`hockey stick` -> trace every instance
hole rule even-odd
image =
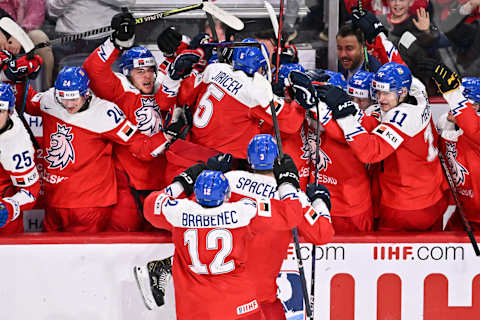
[[[279,24],[273,7],[269,2],[265,0],[264,3],[264,5],[267,11],[276,37],[278,38],[279,32]]]
[[[365,67],[366,71],[370,72],[369,62],[368,58],[368,54],[366,44],[366,42],[365,42],[361,45],[363,45],[363,51],[365,62]],[[358,0],[358,7],[360,11],[363,10],[362,4],[362,0]]]
[[[206,12],[207,19],[212,35],[214,42],[218,43],[219,41],[218,36],[216,30],[216,26],[212,16],[210,13]],[[226,61],[225,60],[221,51],[221,47],[217,46],[217,52],[218,60],[220,63],[224,63]],[[206,3],[208,3],[208,0],[202,0]]]
[[[445,160],[443,154],[439,151],[438,155],[440,159],[441,165],[444,173],[446,177],[452,194],[456,205],[458,209],[457,211],[460,216],[465,232],[467,232],[469,238],[475,252],[476,256],[480,256],[480,250],[478,246],[477,242],[473,234],[471,226],[469,222],[465,216],[463,212],[463,208],[458,198],[456,189],[455,184]]]
[[[305,305],[307,318],[312,316],[312,311],[310,307],[310,303],[307,289],[305,273],[303,263],[301,256],[299,241],[298,236],[298,230],[296,226],[292,231],[293,240],[296,254],[302,288],[303,298]],[[278,153],[278,157],[281,159],[283,156],[283,151],[277,116],[274,104],[273,99],[271,99],[270,104],[270,108],[272,115],[272,119],[274,126],[275,136],[277,140]],[[280,8],[279,25],[277,46],[276,75],[275,81],[278,82],[279,56],[281,45],[283,19],[284,1],[285,0],[281,0]],[[261,47],[263,56],[266,60],[267,64],[267,68],[269,72],[269,79],[271,82],[271,75],[270,60],[262,45]]]
[[[195,10],[202,10],[210,14],[231,28],[238,31],[242,30],[244,26],[241,20],[213,4],[208,2],[200,3],[180,8],[173,9],[142,17],[136,18],[136,24],[141,24],[147,22],[155,21],[173,15]],[[62,37],[45,42],[40,43],[35,46],[35,48],[41,48],[58,44],[62,44],[95,35],[108,32],[112,30],[111,25],[99,28],[80,33]]]

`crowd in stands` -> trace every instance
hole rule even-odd
[[[295,18],[296,7],[290,8],[280,54],[275,51],[276,39],[273,30],[253,28],[237,33],[217,21],[216,29],[221,41],[228,39],[258,44],[233,49],[226,47],[219,54],[206,42],[213,41],[209,26],[203,19],[192,33],[163,24],[151,26],[162,61],[137,40],[143,37],[132,15],[120,8],[135,6],[135,0],[116,1],[0,0],[0,18],[11,19],[24,29],[35,45],[57,38],[111,25],[113,32],[36,49],[26,56],[21,42],[0,26],[0,55],[2,84],[0,88],[0,192],[0,234],[21,232],[23,228],[21,212],[36,207],[45,208],[44,231],[154,231],[143,215],[144,200],[154,191],[162,190],[186,170],[200,161],[207,163],[231,154],[233,168],[252,171],[247,152],[248,143],[258,134],[276,135],[269,103],[275,104],[283,149],[295,162],[300,189],[305,190],[310,183],[325,185],[331,195],[331,221],[336,232],[461,230],[463,226],[458,218],[443,221],[448,205],[455,205],[447,179],[451,176],[464,213],[477,231],[480,226],[480,202],[476,196],[480,189],[480,164],[479,132],[480,76],[479,0],[340,0],[342,15],[336,39],[326,39],[326,17],[321,17],[327,1],[307,1],[311,9],[307,16]],[[339,72],[319,69],[306,70],[301,64],[295,44],[304,40],[299,34],[306,28],[314,29],[316,40],[336,41]],[[10,131],[25,122],[23,112],[43,118],[43,139],[39,147],[25,128],[15,133],[23,137],[12,145]],[[452,110],[434,124],[429,97],[442,96]],[[29,84],[42,70],[40,83]],[[243,188],[268,192],[253,184]],[[265,57],[260,47],[264,47],[270,56]],[[271,67],[274,79],[268,78]],[[442,153],[447,167],[441,164]]]

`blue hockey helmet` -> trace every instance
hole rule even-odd
[[[197,178],[194,186],[194,190],[196,201],[200,204],[204,206],[213,207],[221,205],[230,193],[230,188],[229,183],[227,179],[222,172],[218,171],[204,170]]]
[[[272,170],[274,161],[278,157],[278,152],[276,140],[269,134],[259,134],[252,138],[248,145],[247,150],[247,158],[252,169],[257,170]]]
[[[406,88],[409,92],[412,81],[412,76],[411,72],[407,66],[393,62],[389,62],[380,67],[374,76],[372,82],[372,88],[374,92],[379,91],[395,91],[399,96],[402,92],[402,88]]]
[[[307,71],[300,64],[294,63],[286,63],[281,65],[280,64],[278,75],[278,82],[274,81],[274,82],[272,86],[273,92],[278,96],[284,96],[284,88],[285,88],[287,84],[288,76],[289,75],[291,71],[298,71],[304,73]]]
[[[146,67],[153,66],[156,72],[157,71],[156,62],[155,58],[150,51],[146,48],[141,46],[137,46],[130,49],[124,52],[122,56],[120,57],[120,61],[119,66],[125,76],[128,76],[131,69],[136,68]]]
[[[480,78],[470,77],[465,77],[463,78],[462,79],[462,86],[464,87],[464,91],[463,93],[466,98],[471,100],[475,102],[476,103],[480,103]]]
[[[347,86],[347,92],[350,96],[358,98],[367,99],[372,99],[371,90],[371,84],[374,74],[366,71],[360,70],[353,75],[350,79]]]
[[[240,70],[244,71],[247,75],[251,76],[262,67],[266,69],[268,61],[267,62],[262,52],[262,50],[258,47],[238,47],[234,49],[233,56],[233,66],[234,70]],[[241,42],[248,43],[260,43],[256,40],[251,38],[246,38]],[[268,58],[268,51],[265,45],[261,44],[263,46]]]
[[[330,84],[338,87],[344,90],[347,90],[347,83],[344,76],[340,72],[336,72],[328,70],[324,70],[325,73],[331,77],[327,80],[327,84]]]
[[[89,92],[89,86],[90,80],[86,72],[83,68],[79,67],[64,67],[59,73],[57,77],[54,85],[55,89],[55,94],[56,98],[61,99],[75,99],[83,96],[85,97]]]
[[[1,82],[0,83],[0,110],[7,110],[10,115],[12,113],[15,106],[15,94],[12,88],[9,84]]]

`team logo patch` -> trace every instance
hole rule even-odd
[[[271,217],[272,215],[271,210],[271,206],[270,199],[265,198],[263,199],[258,200],[258,215],[264,217]]]
[[[256,299],[246,304],[237,307],[237,315],[241,315],[258,309],[258,304],[256,300]]]
[[[460,163],[458,162],[457,158],[457,154],[456,143],[446,142],[446,156],[448,163],[448,165],[451,171],[454,182],[456,186],[461,186],[465,184],[466,176],[470,174],[467,169]]]
[[[127,120],[121,128],[117,133],[117,134],[123,141],[127,142],[130,138],[135,132],[136,131],[136,127],[131,123]]]
[[[70,163],[68,162],[75,163],[75,153],[72,144],[74,138],[74,134],[69,134],[72,128],[63,125],[57,124],[57,131],[50,135],[50,148],[46,149],[47,154],[45,159],[49,164],[48,168],[53,168],[51,169],[60,168],[61,171]]]
[[[320,160],[316,161],[316,137],[315,133],[309,131],[307,136],[303,127],[302,128],[300,133],[303,145],[301,149],[302,149],[303,154],[301,155],[301,159],[310,160],[317,164],[317,171],[323,170],[327,170],[329,164],[332,164],[332,161],[326,153],[320,148],[318,154],[319,152],[319,159]],[[321,136],[320,141],[319,147],[321,144]]]
[[[141,107],[135,111],[135,116],[137,124],[138,129],[141,133],[146,135],[151,136],[161,131],[162,127],[162,117],[158,106],[155,101],[153,97],[151,98],[141,98],[142,103],[142,107]]]

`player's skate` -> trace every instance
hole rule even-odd
[[[152,261],[148,262],[146,266],[134,266],[134,272],[135,278],[144,302],[146,306],[149,310],[153,310],[154,308],[163,306],[165,302],[164,297],[169,278],[171,277],[171,265],[172,257],[170,257],[165,259]]]

